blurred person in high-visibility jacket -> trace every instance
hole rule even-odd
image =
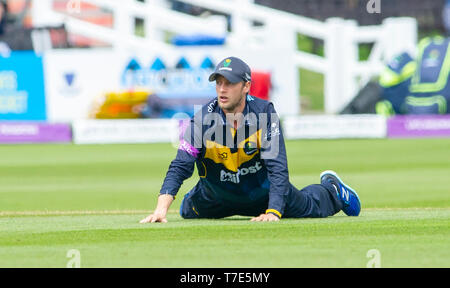
[[[7,9],[6,3],[0,0],[0,36],[4,34],[4,27],[6,23]]]
[[[450,0],[447,0],[443,10],[443,23],[447,33],[447,36],[450,37]]]
[[[0,57],[7,57],[9,56],[11,52],[10,48],[6,43],[2,41],[1,37],[5,34],[5,29],[7,17],[7,4],[4,2],[0,0]]]

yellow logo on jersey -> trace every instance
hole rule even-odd
[[[206,147],[205,158],[213,160],[216,164],[222,164],[230,171],[237,172],[240,166],[254,158],[259,152],[261,140],[261,131],[263,130],[259,130],[243,141],[238,144],[237,148],[238,148],[237,152],[232,153],[230,148],[209,140],[206,141]],[[227,158],[222,156],[227,155]]]

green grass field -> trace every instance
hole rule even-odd
[[[251,223],[248,217],[232,217],[219,220],[183,220],[177,212],[183,196],[198,181],[196,175],[184,183],[172,207],[166,224],[138,224],[155,207],[157,196],[169,164],[177,151],[168,144],[138,145],[0,145],[0,267],[65,267],[71,258],[66,256],[70,249],[79,250],[81,267],[365,267],[371,258],[366,255],[370,249],[378,249],[381,267],[450,267],[450,139],[385,140],[354,140],[288,141],[287,146],[291,182],[299,188],[319,181],[320,171],[333,169],[360,194],[363,208],[360,217],[348,217],[341,213],[325,219],[287,219],[274,223]]]

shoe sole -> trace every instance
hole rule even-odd
[[[361,202],[357,193],[348,185],[343,182],[337,174],[337,173],[331,170],[326,170],[320,174],[320,181],[324,175],[329,174],[330,174],[337,178],[342,184],[343,185],[348,189],[355,195],[357,199],[361,210]]]

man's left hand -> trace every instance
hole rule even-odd
[[[253,222],[257,222],[278,221],[281,219],[277,217],[277,216],[270,213],[266,214],[262,214],[257,217],[252,218],[251,221]]]

